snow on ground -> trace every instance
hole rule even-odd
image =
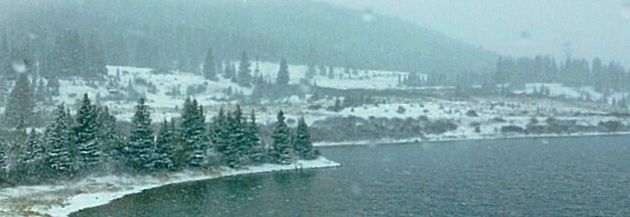
[[[190,95],[196,98],[200,104],[206,106],[209,113],[218,111],[219,107],[238,103],[230,100],[228,92],[239,95],[252,95],[253,88],[241,87],[230,80],[221,77],[216,81],[205,79],[202,75],[188,72],[174,72],[155,74],[152,69],[144,68],[117,66],[107,66],[108,72],[107,81],[86,81],[80,78],[60,80],[60,96],[55,98],[56,102],[76,107],[85,92],[90,98],[102,105],[108,106],[113,115],[119,119],[127,121],[131,119],[136,102],[123,100],[134,91],[147,98],[147,104],[153,108],[152,116],[153,120],[159,121],[179,116],[179,112],[175,107],[181,107],[186,97]],[[357,75],[343,73],[345,69],[336,67],[335,72],[336,76],[332,79],[318,74],[308,82],[323,87],[328,87],[338,89],[381,89],[398,88],[400,78],[404,77],[409,73],[403,72],[395,72],[367,70],[360,70]],[[277,63],[261,62],[259,66],[261,75],[270,81],[274,81],[279,67]],[[307,67],[299,65],[290,65],[290,84],[299,84],[306,76]],[[305,100],[296,97],[292,97],[279,102],[269,102],[272,108],[274,104],[304,104]],[[261,114],[262,121],[274,121],[277,110],[270,110],[265,114]],[[309,115],[305,114],[293,113],[293,115]],[[210,113],[208,120],[214,115]]]
[[[602,101],[605,96],[607,101],[610,105],[614,101],[619,101],[626,97],[630,94],[625,92],[616,92],[612,93],[607,96],[603,93],[599,92],[592,87],[588,86],[580,87],[569,87],[559,83],[530,83],[525,85],[525,90],[520,90],[514,91],[514,93],[521,94],[528,94],[530,95],[539,94],[542,87],[549,89],[549,96],[557,98],[578,100],[597,101]]]
[[[403,89],[399,86],[400,82],[400,79],[408,76],[409,72],[391,71],[365,70],[358,70],[356,74],[350,73],[351,74],[345,73],[345,68],[333,67],[334,74],[335,74],[334,78],[322,75],[318,71],[315,76],[311,79],[309,83],[314,83],[321,87],[325,87],[344,90],[347,89],[375,89],[379,90],[388,89]],[[299,84],[302,80],[306,79],[307,70],[308,70],[307,66],[301,65],[290,65],[289,67],[291,84]],[[262,62],[259,64],[261,73],[262,76],[274,80],[279,70],[279,65],[276,63],[266,62]],[[420,74],[419,76],[426,80],[426,74]]]
[[[248,174],[288,170],[340,167],[339,163],[321,157],[315,160],[301,160],[289,165],[283,165],[267,164],[241,169],[222,168],[217,171],[194,172],[188,171],[170,174],[151,176],[112,176],[89,178],[73,184],[34,186],[28,186],[0,189],[0,216],[49,216],[58,217],[67,216],[71,213],[87,208],[103,205],[129,194],[139,193],[145,190],[172,184]]]

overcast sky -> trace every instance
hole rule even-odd
[[[590,58],[599,56],[607,60],[621,61],[625,66],[630,66],[630,0],[321,0],[323,1],[363,10],[367,8],[379,13],[397,17],[417,23],[422,26],[445,34],[454,38],[503,54],[520,56],[524,55],[547,54],[558,56],[564,56],[563,44],[570,41],[573,56]]]

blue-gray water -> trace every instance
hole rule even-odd
[[[327,148],[322,151],[328,158],[342,163],[344,167],[332,169],[262,174],[182,184],[164,187],[125,197],[105,206],[88,209],[71,215],[75,217],[120,216],[298,216],[546,216],[630,216],[630,137],[588,137],[544,140],[540,139],[482,141],[472,141],[429,144],[389,145],[366,147],[349,147]]]

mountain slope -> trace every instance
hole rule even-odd
[[[259,56],[260,60],[276,61],[281,57],[287,57],[292,63],[306,63],[376,69],[429,72],[478,72],[492,69],[496,60],[496,54],[457,41],[398,19],[376,15],[366,15],[360,11],[351,10],[306,0],[253,0],[245,1],[223,0],[122,0],[100,1],[87,0],[46,2],[29,0],[34,3],[13,4],[20,12],[7,21],[8,32],[20,32],[52,39],[55,30],[71,29],[77,30],[85,35],[93,35],[101,41],[109,64],[175,68],[194,71],[202,61],[208,47],[212,46],[220,59],[237,59],[242,51],[247,50],[253,56]],[[19,27],[28,25],[38,27],[25,30]]]

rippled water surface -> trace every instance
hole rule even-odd
[[[327,157],[343,164],[341,168],[331,169],[261,174],[181,184],[146,191],[140,194],[130,195],[104,206],[88,209],[72,215],[77,217],[112,216],[332,216],[630,216],[630,137],[587,137],[583,138],[474,141],[444,143],[327,148],[322,151]]]

